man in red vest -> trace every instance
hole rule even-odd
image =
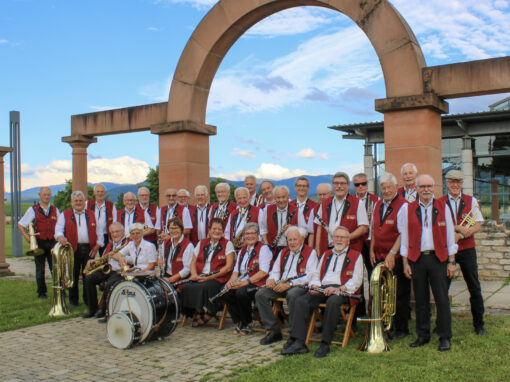
[[[226,222],[227,222],[230,215],[236,211],[237,207],[235,202],[229,200],[230,192],[230,186],[227,182],[224,182],[216,184],[215,189],[215,193],[218,201],[213,204],[210,209],[209,222],[214,218],[220,218]]]
[[[320,206],[315,223],[321,225],[320,217],[327,228],[323,227],[322,225],[318,227],[315,248],[320,257],[329,248],[333,248],[333,240],[332,233],[337,226],[345,226],[350,232],[350,247],[361,252],[363,245],[363,237],[368,231],[369,223],[366,209],[356,196],[348,194],[350,182],[349,177],[345,172],[337,172],[333,177],[332,181],[334,196],[323,200]]]
[[[455,258],[457,263],[459,264],[470,294],[471,312],[472,312],[474,329],[476,334],[483,335],[487,334],[484,328],[484,304],[478,274],[477,256],[476,252],[474,234],[480,230],[483,217],[479,208],[478,203],[474,197],[462,193],[463,179],[462,171],[452,170],[446,174],[446,185],[448,190],[448,194],[439,199],[446,203],[449,211],[455,224],[456,237],[459,248]],[[468,214],[475,222],[469,228],[465,222],[461,224]]]
[[[260,185],[260,190],[261,194],[263,197],[263,201],[259,206],[260,210],[266,207],[267,205],[271,205],[276,203],[273,192],[275,186],[274,186],[273,182],[272,182],[268,180],[264,180]]]
[[[88,200],[86,208],[94,212],[96,220],[100,230],[103,232],[104,246],[99,249],[100,256],[102,256],[104,249],[109,241],[109,226],[115,221],[117,214],[116,208],[113,202],[105,200],[106,194],[106,187],[102,184],[98,184],[94,186],[93,192],[94,194],[94,199]]]
[[[394,319],[395,332],[391,338],[403,338],[409,335],[408,322],[410,318],[410,294],[411,292],[410,281],[404,274],[403,269],[403,260],[399,253],[401,241],[398,226],[398,222],[402,220],[403,211],[408,207],[404,207],[407,203],[405,199],[397,193],[397,179],[390,173],[386,173],[380,176],[379,181],[380,188],[383,198],[376,203],[372,219],[372,225],[370,247],[370,261],[373,268],[377,263],[384,262],[386,267],[393,272],[397,279],[397,288],[396,311]]]
[[[98,251],[99,247],[103,245],[103,236],[99,226],[96,223],[94,212],[85,209],[86,201],[84,194],[80,191],[74,191],[71,195],[71,203],[72,209],[66,210],[59,215],[55,229],[55,237],[60,244],[64,245],[70,243],[74,252],[74,271],[73,269],[74,282],[69,294],[69,301],[71,306],[77,306],[79,302],[79,277],[86,265],[89,259],[94,259]],[[86,289],[83,289],[83,301],[87,303]]]
[[[331,184],[327,183],[320,183],[316,188],[316,193],[318,201],[318,204],[322,203],[323,200],[327,198],[332,197],[332,188]]]
[[[321,258],[319,264],[313,274],[309,283],[311,290],[298,298],[295,304],[295,311],[292,318],[290,338],[292,343],[281,351],[282,355],[304,354],[309,351],[305,343],[308,322],[312,311],[321,303],[326,303],[322,328],[322,343],[315,353],[315,357],[320,358],[325,357],[330,351],[330,345],[341,314],[340,306],[344,304],[356,305],[356,300],[350,298],[344,294],[359,294],[363,279],[363,260],[360,252],[349,247],[350,239],[350,232],[346,227],[338,226],[333,232],[334,248],[326,252]],[[312,290],[320,287],[324,288],[322,292]]]
[[[245,186],[249,191],[249,202],[252,206],[256,206],[259,207],[263,202],[263,196],[259,194],[258,195],[256,191],[257,187],[257,180],[255,176],[253,175],[248,175],[247,177],[246,175],[244,182]]]
[[[190,239],[194,246],[201,240],[207,238],[208,233],[210,206],[208,202],[209,193],[208,191],[208,187],[204,185],[200,185],[195,187],[194,193],[197,204],[194,206],[188,206],[193,227],[190,233]]]
[[[184,235],[189,238],[190,232],[193,227],[188,207],[182,205],[177,202],[177,190],[174,188],[168,188],[165,193],[167,200],[167,204],[161,208],[161,236],[163,240],[169,239],[168,229],[168,225],[170,220],[175,217],[179,218],[183,222],[184,228]]]
[[[190,193],[188,190],[184,189],[179,189],[177,192],[177,199],[179,204],[183,206],[188,207],[189,205]]]
[[[230,241],[235,245],[238,244],[238,249],[240,249],[242,245],[242,234],[246,223],[253,222],[259,224],[259,228],[261,226],[262,216],[263,215],[258,208],[250,204],[249,190],[244,187],[240,187],[235,190],[235,196],[238,207],[229,217],[225,230],[225,238]]]
[[[314,243],[314,225],[313,221],[319,205],[318,203],[308,198],[309,186],[310,188],[309,181],[306,177],[302,176],[296,179],[294,185],[297,196],[296,199],[291,201],[290,205],[298,207],[298,226],[304,229],[308,232],[308,245],[313,247]]]
[[[137,195],[139,203],[138,206],[149,215],[152,225],[154,229],[154,232],[144,235],[144,239],[152,243],[157,246],[157,242],[158,236],[157,231],[160,231],[161,212],[160,208],[155,204],[150,203],[150,190],[146,187],[143,186],[138,189]]]
[[[404,186],[399,188],[397,192],[402,196],[409,202],[415,201],[417,197],[417,191],[415,186],[415,182],[418,172],[417,167],[412,163],[405,163],[401,168],[401,175],[404,182]]]
[[[146,227],[144,231],[144,236],[152,235],[155,231],[151,218],[146,209],[145,211],[137,204],[137,200],[135,194],[131,192],[126,192],[123,197],[123,201],[125,208],[117,211],[117,216],[116,221],[120,222],[125,228],[125,235],[127,236],[129,233],[129,228],[132,224],[136,223],[140,223]]]
[[[43,253],[34,257],[36,273],[37,293],[39,298],[43,299],[47,297],[47,288],[45,282],[45,262],[47,262],[51,272],[52,264],[51,250],[55,244],[55,227],[59,213],[58,209],[50,204],[51,196],[51,190],[47,187],[41,187],[39,192],[40,202],[29,208],[27,210],[22,218],[18,223],[18,228],[25,239],[30,243],[30,237],[26,231],[26,227],[33,221],[34,230],[37,235],[36,239],[38,248],[44,251]]]
[[[456,269],[455,256],[458,247],[455,241],[454,225],[448,207],[442,202],[434,198],[434,179],[429,175],[419,175],[416,180],[418,199],[407,205],[406,211],[402,214],[401,229],[401,256],[403,256],[404,272],[407,277],[412,279],[416,303],[416,331],[419,338],[409,346],[414,348],[427,344],[430,340],[430,299],[429,286],[432,290],[437,310],[437,332],[440,338],[438,351],[445,351],[450,350],[450,340],[452,336],[450,303],[448,297],[448,278],[454,277]]]

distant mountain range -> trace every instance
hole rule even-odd
[[[145,184],[145,182],[137,184],[121,184],[104,182],[104,184],[107,189],[108,199],[112,201],[116,202],[118,197],[121,193],[130,192],[136,193],[139,187]],[[332,175],[319,175],[317,176],[307,176],[310,182],[310,195],[315,195],[317,185],[321,183],[330,183]],[[38,200],[39,186],[22,191],[21,196],[22,202],[29,202],[31,203]],[[296,193],[294,189],[294,183],[297,177],[292,178],[277,180],[270,180],[276,185],[286,185],[289,189],[291,198],[296,198]],[[60,191],[65,189],[66,184],[62,184],[58,185],[48,186],[54,196]],[[226,180],[230,183],[237,187],[244,186],[244,181],[234,181]],[[5,193],[5,197],[8,202],[10,201],[10,193]],[[209,179],[212,181],[217,179],[215,176]],[[89,185],[93,186],[96,184],[89,183]],[[193,189],[188,191],[193,192]],[[260,185],[261,180],[259,180]]]

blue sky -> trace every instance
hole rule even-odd
[[[3,0],[0,4],[0,127],[0,146],[9,146],[9,110],[21,111],[22,145],[22,189],[36,186],[58,184],[71,177],[71,147],[59,141],[62,136],[70,135],[70,115],[166,101],[172,76],[185,44],[196,26],[216,1],[212,0],[95,0],[85,1]],[[218,135],[211,138],[211,175],[239,179],[249,172],[261,177],[282,178],[303,174],[322,174],[342,170],[352,174],[362,169],[362,142],[344,141],[326,126],[380,120],[384,117],[373,110],[374,98],[385,98],[384,82],[376,54],[361,30],[350,19],[339,13],[314,7],[302,7],[285,11],[269,17],[253,27],[234,45],[222,63],[212,85],[207,114],[207,123],[218,126]],[[428,66],[510,55],[510,2],[506,0],[447,1],[394,0],[394,4],[407,21],[420,43]],[[158,160],[157,137],[146,132],[103,137],[89,147],[89,181],[136,182],[144,179],[149,167],[154,167]],[[487,106],[507,95],[494,95],[449,101],[452,113],[489,110]],[[10,157],[6,156],[6,178]]]

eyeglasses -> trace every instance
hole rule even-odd
[[[340,186],[344,185],[348,185],[348,183],[346,182],[333,182],[333,185],[340,185]]]
[[[354,186],[357,187],[363,186],[367,186],[368,182],[361,182],[359,183],[354,183]]]
[[[423,189],[429,188],[433,188],[435,186],[433,185],[419,185],[418,188]]]
[[[174,194],[167,194],[166,197],[175,197],[178,195]]]

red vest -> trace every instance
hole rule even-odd
[[[246,208],[248,208],[248,212],[246,214],[243,218],[247,220],[246,221],[245,224],[250,222],[257,223],[258,225],[259,208],[251,205],[250,205]],[[233,241],[235,237],[235,228],[238,224],[237,225],[238,221],[241,212],[239,207],[231,216],[230,223],[230,240]]]
[[[182,270],[184,266],[183,263],[183,256],[184,252],[188,246],[192,242],[185,237],[184,236],[182,240],[176,247],[176,249],[172,259],[172,273],[171,277],[176,274]],[[169,253],[171,246],[171,239],[164,240],[164,257],[165,265],[164,264],[165,271],[165,275],[167,272],[167,264]]]
[[[224,221],[226,222],[228,221],[228,217],[236,210],[237,206],[238,205],[234,202],[229,200],[227,202],[227,207],[226,205],[227,212],[224,217]],[[212,219],[215,215],[215,214],[219,207],[220,202],[215,202],[210,208],[210,216]]]
[[[276,203],[272,205],[268,205],[266,210],[267,222],[266,220],[267,228],[267,239],[270,246],[272,246],[275,239],[279,232],[278,227],[278,216]],[[298,208],[289,204],[288,205],[286,221],[285,221],[284,225],[289,224],[297,227],[298,221]],[[292,218],[289,217],[293,214]]]
[[[358,197],[348,194],[345,199],[342,215],[339,225],[346,227],[349,231],[351,233],[358,228],[357,215],[359,201]],[[322,218],[329,227],[329,219],[331,215],[331,212],[333,197],[329,197],[321,203]],[[322,227],[321,231],[320,248],[320,252],[323,253],[328,249],[328,232]],[[363,236],[350,241],[349,247],[360,252],[363,247]]]
[[[316,214],[318,211],[319,204],[311,199],[307,198],[305,205],[303,209],[303,215],[306,221],[308,221],[309,216],[313,208]],[[289,204],[290,205],[297,207],[297,199],[290,201]]]
[[[168,205],[161,207],[161,231],[163,232],[167,231],[168,227],[166,227],[167,216],[168,212]],[[177,203],[175,207],[173,212],[173,216],[169,218],[170,219],[175,217],[179,218],[183,223],[183,216],[184,206]]]
[[[199,219],[197,206],[189,206],[188,208],[189,210],[192,223],[193,227],[191,230],[190,234],[190,238],[193,244],[193,245],[197,245],[198,241],[198,219]],[[207,205],[205,213],[205,229],[206,237],[207,237],[209,229],[209,217],[210,207],[211,206]]]
[[[145,223],[145,219],[144,210],[142,210],[138,204],[135,206],[135,210],[132,224],[135,223],[141,223],[143,226]],[[125,208],[117,211],[117,221],[124,225],[125,223],[125,218],[126,212]]]
[[[266,244],[261,242],[257,242],[257,243],[248,256],[250,256],[248,263],[247,269],[249,269],[255,265],[259,263],[259,257],[261,248]],[[240,251],[238,255],[240,259],[238,264],[241,265],[243,261],[243,257],[248,254],[246,253],[247,247],[243,246]],[[267,278],[267,274],[266,276],[254,284],[259,287],[264,286]],[[258,267],[249,273],[249,277],[250,277],[257,273],[260,269]]]
[[[150,216],[152,224],[155,228],[157,221],[157,210],[158,206],[154,204],[150,203],[149,203],[148,207],[144,210],[139,203],[138,205],[142,211],[147,211]],[[144,239],[153,243],[157,243],[158,237],[158,236],[156,232],[152,234],[144,237]]]
[[[449,202],[449,198],[447,194],[438,199],[448,206],[451,213],[452,219],[455,225],[459,225],[473,207],[472,204],[473,199],[470,195],[461,194],[461,199],[458,206],[457,220],[455,222],[454,215],[454,211],[455,205]],[[461,239],[457,242],[458,246],[458,251],[474,248],[476,245],[474,235],[467,238]]]
[[[309,258],[314,248],[308,246],[308,245],[304,244],[301,251],[300,256],[297,263],[297,275],[304,275],[306,272],[306,265]],[[290,251],[289,247],[285,247],[280,253],[280,278],[282,277],[288,257],[291,251]]]
[[[434,198],[432,210],[432,233],[435,253],[437,257],[441,262],[445,262],[448,258],[447,237],[445,214],[445,207],[444,203]],[[421,255],[421,243],[422,227],[421,210],[418,199],[408,205],[408,259],[411,261],[416,262]]]
[[[372,239],[374,242],[374,250],[376,258],[379,261],[384,260],[396,241],[400,234],[397,227],[397,214],[401,207],[406,201],[403,197],[398,194],[391,202],[388,208],[386,209],[385,214],[381,220],[381,211],[383,207],[383,199],[379,200],[375,206],[372,221]],[[401,256],[397,253],[397,257]]]
[[[72,246],[74,251],[77,251],[78,241],[78,237],[77,224],[75,216],[73,210],[66,210],[62,213],[64,213],[65,220],[64,235]],[[90,247],[93,248],[96,244],[97,241],[96,224],[95,216],[93,212],[89,210],[85,210],[85,217],[86,221]]]
[[[111,240],[111,237],[109,229],[114,220],[113,211],[113,206],[114,206],[113,202],[106,200],[105,199],[106,218],[106,222],[107,226],[106,228],[108,236]],[[96,201],[95,199],[90,199],[92,200],[87,200],[87,209],[92,211],[94,212],[95,211]]]
[[[341,273],[340,278],[340,285],[343,285],[347,282],[352,278],[356,262],[361,253],[349,247],[343,264]],[[320,272],[320,279],[323,280],[332,257],[330,256],[333,254],[333,250],[328,250],[324,255]],[[350,305],[356,305],[360,300],[350,298]],[[361,285],[360,288],[354,293],[358,295],[361,291]]]
[[[32,207],[35,213],[34,230],[39,233],[36,239],[45,240],[54,240],[55,231],[55,227],[57,220],[57,207],[50,205],[49,207],[48,216],[45,215],[43,210],[39,203]]]
[[[113,241],[110,241],[106,246],[104,251],[103,252],[103,256],[108,253],[111,252],[112,248],[114,244]],[[124,245],[128,239],[127,239],[124,237],[121,241],[121,245]]]
[[[226,265],[226,255],[225,251],[228,240],[222,237],[217,245],[213,254],[210,267],[210,272],[214,271],[219,270]],[[208,253],[210,246],[211,239],[209,238],[200,241],[199,245],[200,247],[198,255],[196,262],[197,273],[200,274],[205,264],[205,257]],[[227,274],[221,277],[216,279],[218,282],[223,283],[227,282],[230,278],[232,272],[228,272]]]

